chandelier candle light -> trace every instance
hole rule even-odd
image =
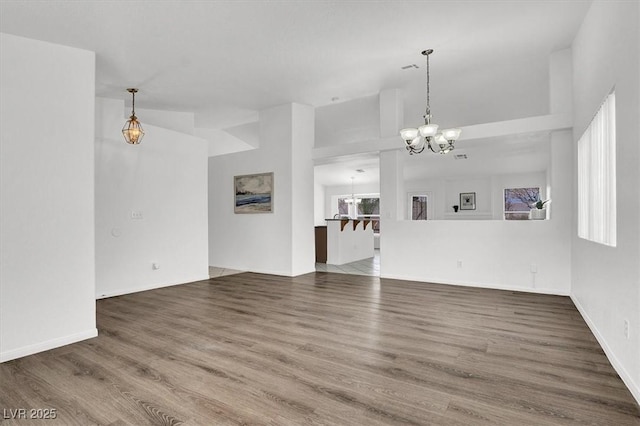
[[[142,127],[135,114],[135,94],[138,90],[135,88],[128,88],[127,91],[132,94],[132,113],[130,117],[126,122],[122,130],[122,132],[126,142],[133,145],[140,144],[145,133],[144,132]]]
[[[417,128],[406,128],[401,130],[400,134],[406,144],[406,148],[411,155],[422,153],[427,146],[434,153],[446,154],[454,149],[454,143],[460,136],[461,130],[457,128],[445,129],[438,133],[438,125],[431,123],[432,117],[430,107],[430,87],[429,64],[429,55],[433,53],[433,49],[429,49],[422,52],[422,55],[426,56],[427,69],[426,92],[426,109],[423,117],[425,124]]]

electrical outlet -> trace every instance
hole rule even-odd
[[[624,327],[623,331],[624,333],[624,337],[627,339],[629,339],[630,330],[629,329],[629,322],[628,320],[624,320]]]
[[[530,267],[530,272],[533,273],[537,273],[538,271],[538,269],[537,264],[531,264]]]
[[[463,263],[462,260],[457,260],[457,268],[461,268],[463,267]]]
[[[141,211],[131,211],[131,219],[138,220],[139,220],[143,219],[143,215]]]

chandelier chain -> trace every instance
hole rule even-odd
[[[128,88],[127,90],[132,96],[132,117],[135,117],[135,93],[137,93],[138,89],[134,88]]]
[[[429,54],[427,54],[426,57],[427,67],[426,94],[427,98],[426,99],[426,103],[425,120],[430,119],[430,80],[429,59]]]

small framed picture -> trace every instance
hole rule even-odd
[[[468,192],[466,193],[460,193],[460,210],[475,210],[476,208],[476,193],[474,192]]]

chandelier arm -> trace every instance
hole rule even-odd
[[[432,146],[430,141],[428,140],[427,139],[427,144],[429,149],[434,153],[438,153],[440,151],[435,151]]]
[[[410,155],[417,154],[419,154],[423,152],[425,148],[425,144],[423,144],[421,148],[419,150],[414,148],[410,146],[407,146],[407,148],[410,152]]]

